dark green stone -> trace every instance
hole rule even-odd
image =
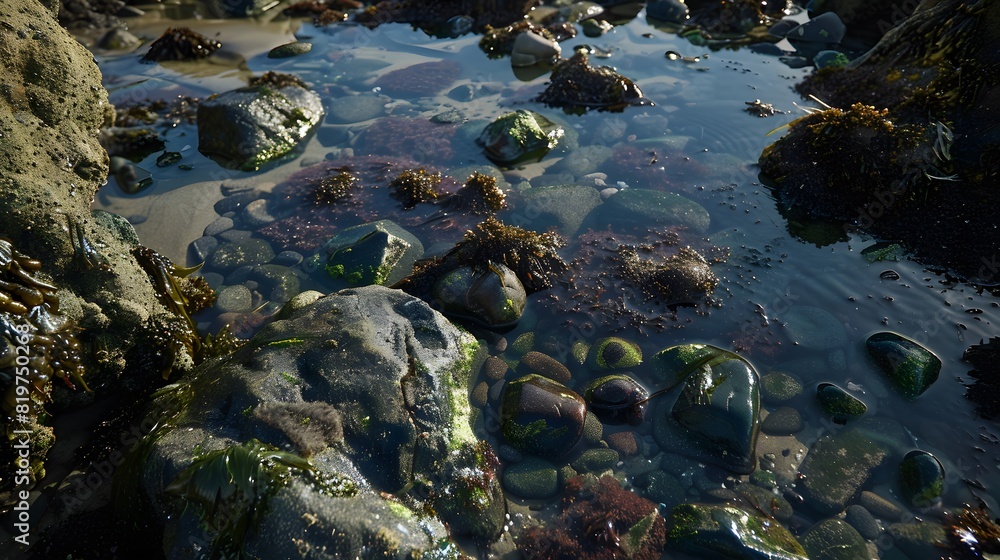
[[[837,385],[830,383],[820,383],[817,388],[816,398],[822,410],[833,418],[836,422],[842,423],[859,418],[864,415],[867,410],[867,405]]]
[[[869,557],[865,540],[855,529],[845,522],[838,519],[828,519],[811,528],[802,538],[802,545],[808,553],[810,560],[856,560]]]
[[[642,362],[642,351],[635,343],[616,337],[598,339],[591,347],[588,353],[587,360],[588,367],[595,370],[609,370],[635,367]]]
[[[513,380],[505,385],[501,399],[500,426],[505,440],[518,450],[551,459],[558,459],[574,447],[581,438],[585,424],[586,408],[583,398],[562,384],[542,376],[532,374]]]
[[[748,474],[754,470],[756,441],[759,429],[759,399],[758,376],[751,364],[737,355],[727,352],[705,364],[689,376],[681,393],[672,409],[672,417],[691,433],[692,441],[704,451],[715,457],[715,462],[735,472]]]
[[[882,332],[871,335],[866,342],[866,347],[875,362],[888,377],[896,389],[904,398],[912,400],[918,397],[937,380],[942,364],[941,360],[929,350],[918,343],[899,334],[890,332]]]
[[[675,506],[667,518],[667,548],[680,550],[705,558],[720,558],[784,560],[807,560],[805,548],[780,524],[751,511],[728,505],[686,503]]]
[[[917,507],[928,507],[942,494],[945,477],[945,472],[943,467],[936,457],[925,451],[913,450],[904,457],[899,469],[899,479],[902,497]]]

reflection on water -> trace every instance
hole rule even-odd
[[[485,122],[506,111],[530,107],[566,127],[568,142],[539,162],[503,173],[510,186],[558,184],[560,173],[574,173],[569,160],[583,148],[619,150],[594,171],[607,173],[606,183],[617,188],[645,188],[675,192],[701,204],[712,216],[706,236],[713,245],[729,247],[729,259],[713,267],[720,280],[713,305],[679,309],[663,332],[636,337],[647,356],[667,346],[698,342],[737,350],[762,372],[786,371],[801,379],[809,395],[821,381],[849,389],[868,405],[868,414],[895,419],[906,428],[910,441],[897,444],[934,452],[948,472],[945,504],[952,507],[970,499],[964,479],[977,480],[990,489],[999,483],[991,428],[977,419],[962,394],[968,366],[960,361],[964,348],[996,332],[991,326],[998,308],[994,298],[905,259],[868,262],[860,251],[878,241],[780,210],[756,176],[755,162],[762,149],[776,137],[766,133],[795,118],[800,100],[790,89],[806,70],[791,70],[776,59],[744,50],[709,52],[653,28],[639,18],[599,39],[579,37],[562,45],[564,54],[580,43],[611,51],[610,58],[599,60],[634,80],[655,106],[627,108],[625,112],[569,116],[529,101],[544,88],[545,75],[523,83],[514,76],[507,59],[489,60],[477,47],[478,36],[438,40],[401,25],[320,29],[304,23],[294,36],[314,43],[310,53],[289,59],[267,59],[268,49],[292,40],[293,23],[175,21],[217,36],[234,56],[216,64],[141,65],[136,54],[97,57],[114,103],[187,95],[201,97],[242,86],[247,76],[273,70],[297,74],[322,95],[329,116],[297,159],[253,174],[223,170],[198,152],[195,127],[183,124],[162,132],[168,150],[180,152],[191,170],[155,167],[156,153],[138,164],[153,173],[157,184],[139,197],[125,195],[110,185],[100,192],[97,206],[130,218],[144,243],[179,262],[194,260],[187,246],[219,217],[212,205],[241,186],[267,192],[301,167],[339,156],[380,152],[364,143],[364,130],[385,117],[422,119],[453,112],[455,138],[446,157],[428,149],[396,154],[444,170],[491,166],[472,141]],[[894,330],[930,347],[944,362],[940,379],[921,398],[909,403],[895,394],[867,356],[863,342],[873,331]],[[390,72],[437,59],[457,64],[437,95],[407,97],[378,80]],[[824,417],[813,401],[798,402],[806,427],[798,434],[803,444],[842,428]],[[791,113],[763,119],[745,113],[746,103],[758,99]],[[506,335],[509,341],[547,318],[533,316],[531,300],[522,327]],[[823,324],[799,327],[805,309],[825,310]],[[166,23],[150,16],[135,28],[155,37]],[[575,336],[590,341],[605,335],[599,326],[576,331]],[[663,56],[666,50],[701,59],[696,64]],[[373,208],[378,218],[393,218],[399,207]],[[886,493],[895,493],[892,475],[876,481]],[[321,281],[305,278],[300,288],[325,288]],[[651,385],[656,382],[640,369],[635,373]],[[795,328],[820,328],[805,335]]]

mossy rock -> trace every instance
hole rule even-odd
[[[667,530],[668,548],[675,548],[692,554],[715,558],[720,557],[754,559],[787,560],[807,560],[806,550],[782,525],[752,512],[735,506],[727,505],[687,503],[675,506],[667,518]]]
[[[942,364],[941,360],[932,352],[915,341],[893,332],[881,332],[871,335],[866,341],[866,348],[873,359],[900,395],[909,400],[916,399],[938,379]]]

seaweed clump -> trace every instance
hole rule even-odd
[[[184,61],[205,59],[221,47],[221,43],[184,27],[176,28],[169,28],[155,41],[151,44],[147,53],[141,58],[141,62]]]
[[[442,180],[441,172],[431,173],[424,168],[405,170],[392,180],[389,184],[393,197],[400,201],[404,209],[408,210],[414,208],[417,204],[436,200],[440,195],[437,190]]]
[[[266,86],[279,90],[287,87],[296,87],[308,89],[308,85],[302,80],[294,75],[272,71],[268,71],[260,76],[251,77],[248,82],[249,87]]]
[[[441,205],[445,211],[464,211],[474,215],[490,215],[507,208],[506,195],[499,186],[495,177],[477,172],[469,176],[464,186],[444,200]]]
[[[72,322],[58,313],[59,301],[55,287],[36,277],[42,266],[41,262],[19,252],[9,240],[0,239],[0,388],[3,392],[3,415],[4,441],[11,443],[0,447],[0,464],[7,466],[0,475],[0,492],[8,490],[16,477],[6,475],[16,472],[17,478],[34,482],[44,476],[44,462],[48,450],[54,441],[53,431],[48,425],[49,414],[44,409],[52,400],[52,380],[59,377],[69,389],[76,389],[74,382],[91,392],[84,379],[83,347],[76,336],[79,330]],[[13,446],[24,438],[14,431],[23,430],[31,435],[31,455],[26,459],[18,456]]]
[[[341,170],[335,175],[321,178],[312,193],[312,200],[315,206],[328,206],[345,200],[351,197],[354,190],[359,182],[358,178],[346,170]]]
[[[959,514],[946,514],[944,523],[947,536],[946,548],[951,549],[945,560],[979,560],[990,555],[1000,554],[1000,524],[989,517],[989,510],[981,501],[979,507],[975,509],[967,505]]]
[[[778,192],[786,204],[802,207],[810,212],[838,219],[849,219],[858,215],[858,209],[877,201],[876,196],[888,191],[912,197],[916,186],[923,177],[924,158],[918,148],[922,134],[921,130],[894,124],[887,109],[879,110],[872,106],[855,103],[847,109],[834,108],[813,112],[791,123],[788,135],[765,149],[760,158],[761,172],[783,187],[785,182],[794,182]]]
[[[528,529],[519,543],[519,549],[528,560],[542,559],[551,560],[601,560],[627,557],[637,560],[658,559],[666,544],[666,523],[656,504],[622,488],[612,476],[604,476],[598,480],[591,476],[577,476],[566,482],[561,514],[545,527],[537,526]]]
[[[638,333],[661,332],[671,325],[677,327],[677,306],[714,306],[711,294],[719,282],[710,265],[728,258],[727,249],[709,246],[701,250],[690,247],[678,247],[682,239],[677,230],[650,231],[644,237],[607,232],[590,232],[581,236],[577,251],[569,265],[572,272],[571,278],[537,300],[551,310],[553,315],[560,318],[563,327],[599,328],[611,332],[632,331]]]
[[[1000,233],[993,225],[1000,206],[993,190],[1000,170],[995,154],[1000,153],[1000,132],[995,115],[999,107],[995,93],[1000,85],[1000,60],[996,58],[995,30],[1000,19],[1000,4],[962,0],[925,1],[866,54],[842,68],[820,70],[803,81],[796,89],[838,107],[879,104],[890,109],[878,118],[895,126],[891,133],[864,126],[829,138],[817,137],[811,127],[792,126],[788,135],[763,152],[760,164],[766,176],[777,181],[776,194],[786,205],[801,204],[814,217],[853,221],[844,225],[864,230],[882,237],[901,240],[914,254],[967,279],[988,284],[995,282],[995,270],[982,275],[982,260],[995,252]],[[810,115],[802,120],[811,123],[827,117]],[[834,147],[833,157],[823,150]]]
[[[242,544],[248,531],[257,524],[266,506],[266,500],[278,490],[290,482],[294,474],[301,472],[311,478],[313,483],[332,494],[348,496],[356,494],[356,488],[347,480],[325,480],[308,460],[294,454],[280,451],[255,439],[249,442],[206,454],[181,471],[164,491],[197,506],[202,520],[216,534],[212,544],[213,557],[238,557],[242,551]]]
[[[622,275],[641,287],[649,298],[659,300],[668,305],[695,304],[708,298],[718,284],[718,280],[705,257],[690,247],[681,247],[675,254],[658,261],[641,259],[637,249],[628,247],[620,247],[617,257],[621,267]]]
[[[593,108],[603,111],[621,112],[629,105],[651,105],[634,82],[607,66],[591,67],[586,50],[578,49],[571,58],[558,62],[553,69],[549,84],[536,100],[549,106],[563,108],[566,113],[583,113]]]

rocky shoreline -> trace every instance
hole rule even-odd
[[[6,342],[5,371],[16,371],[18,347],[32,347],[30,389],[8,391],[0,498],[10,520],[27,510],[36,544],[24,557],[155,553],[173,559],[215,556],[465,558],[460,541],[496,558],[658,558],[666,550],[750,558],[858,558],[872,553],[875,539],[889,534],[909,558],[926,558],[966,526],[993,527],[972,508],[943,522],[918,522],[906,513],[939,504],[947,471],[938,456],[909,446],[905,427],[871,412],[856,391],[825,382],[811,388],[780,370],[761,372],[737,353],[703,344],[670,345],[646,356],[626,335],[566,344],[545,335],[572,323],[539,323],[509,342],[498,333],[521,320],[527,294],[551,290],[547,305],[563,320],[610,303],[600,294],[621,290],[622,309],[586,314],[626,332],[660,331],[677,305],[710,305],[722,251],[685,240],[709,231],[709,211],[676,193],[607,185],[590,161],[563,160],[565,183],[533,186],[509,197],[485,167],[452,176],[398,157],[349,153],[306,167],[267,193],[225,185],[212,222],[190,250],[206,263],[201,276],[144,247],[128,220],[90,207],[109,173],[109,157],[97,138],[116,119],[92,56],[55,19],[114,29],[124,3],[63,2],[62,10],[30,0],[17,0],[0,18],[0,228],[0,322]],[[780,199],[834,219],[888,188],[898,202],[889,217],[925,207],[887,181],[861,192],[837,190],[858,171],[833,161],[810,197],[790,192],[811,178],[815,154],[853,160],[815,139],[835,129],[836,149],[862,151],[876,142],[889,161],[863,161],[877,168],[895,164],[901,176],[923,171],[919,192],[942,197],[933,187],[944,170],[986,182],[992,168],[977,167],[967,147],[950,136],[971,118],[951,105],[932,123],[858,104],[805,116],[760,157]],[[256,169],[294,150],[324,116],[319,97],[294,76],[267,73],[249,85],[201,104],[197,118],[222,110],[213,128],[223,128],[241,106],[256,105],[257,119],[280,123],[251,142],[223,141],[209,151],[231,167]],[[938,380],[942,360],[917,342],[885,330],[868,336],[865,348],[888,386],[904,399],[916,399]],[[570,112],[622,109],[647,103],[632,81],[577,54],[556,66],[565,74],[596,76],[594,91],[576,91],[573,80],[552,86],[539,99]],[[574,138],[557,123],[521,110],[487,124],[479,141],[494,162],[529,161]],[[841,324],[822,309],[797,304],[785,317],[792,341],[831,362],[843,359],[847,339]],[[427,129],[389,120],[370,144],[466,133],[453,127]],[[807,443],[794,404],[813,399],[837,430]],[[829,87],[895,53],[892,33],[865,58],[812,81]],[[368,195],[395,201],[409,212],[400,224],[359,212]],[[531,224],[545,234],[505,224],[495,216],[509,205],[545,209]],[[382,3],[363,13],[429,25],[403,0]],[[533,4],[524,1],[464,23],[505,25]],[[191,314],[215,303],[221,334],[203,338]],[[992,10],[980,13],[958,1],[928,2],[916,10],[918,22],[955,5],[992,22]],[[866,489],[870,480],[889,471],[899,482],[894,501]],[[52,424],[88,425],[86,442],[53,440]],[[918,247],[931,238],[911,235],[912,216],[871,231],[903,234]],[[954,239],[982,252],[996,244],[992,235],[971,243],[968,229],[949,222]],[[736,22],[747,36],[769,19],[758,8]],[[581,239],[573,264],[561,259],[561,235]],[[567,275],[579,261],[600,263],[599,273]],[[670,224],[658,238],[636,232],[648,222]],[[22,476],[18,455],[27,432],[32,456]],[[406,228],[441,236],[427,250]],[[554,40],[537,31],[545,56],[560,56]],[[603,160],[646,156],[603,148]],[[6,546],[24,542],[5,525],[0,541]],[[620,230],[596,235],[587,226],[614,222]],[[442,213],[451,221],[445,235],[433,230]],[[457,245],[446,235],[468,229]],[[360,195],[356,185],[383,184]],[[647,392],[642,376],[661,384]],[[658,14],[680,9],[663,1]]]

